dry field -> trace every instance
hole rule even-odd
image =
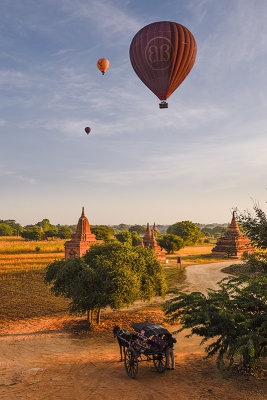
[[[19,272],[36,271],[44,269],[46,265],[56,259],[60,259],[64,257],[64,244],[65,240],[45,241],[40,242],[32,241],[26,241],[19,237],[0,237],[0,279],[3,279],[5,274],[14,274]]]
[[[64,244],[65,240],[45,241],[40,242],[32,241],[25,241],[19,237],[0,237],[0,326],[4,325],[9,321],[13,321],[28,318],[50,315],[57,313],[67,312],[68,300],[61,298],[56,298],[50,294],[48,287],[43,283],[44,273],[44,268],[56,259],[62,259],[64,256]]]

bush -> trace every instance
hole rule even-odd
[[[207,358],[217,355],[217,365],[220,369],[224,364],[224,359],[228,359],[231,366],[235,362],[241,367],[249,371],[256,371],[260,366],[261,357],[266,356],[267,332],[267,307],[266,303],[267,297],[267,277],[252,277],[241,276],[239,277],[228,277],[219,282],[220,290],[213,290],[209,289],[207,296],[199,292],[194,292],[190,294],[181,293],[178,297],[170,301],[165,304],[165,311],[169,321],[175,321],[180,320],[182,327],[179,331],[187,328],[191,328],[191,333],[187,337],[196,334],[203,337],[202,344],[208,340],[213,341],[204,349],[207,353]]]

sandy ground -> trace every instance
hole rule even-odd
[[[153,367],[146,362],[140,364],[137,378],[133,380],[126,375],[123,363],[119,362],[119,349],[117,343],[113,338],[110,330],[104,331],[97,334],[85,334],[64,329],[65,323],[71,318],[63,317],[25,321],[9,327],[0,335],[0,399],[5,400],[21,399],[42,400],[50,399],[79,400],[87,399],[106,400],[158,400],[165,399],[194,400],[199,399],[264,400],[267,388],[266,381],[249,376],[239,375],[228,378],[219,373],[213,361],[203,359],[204,352],[203,347],[199,345],[199,338],[185,338],[185,333],[178,334],[175,349],[176,369],[159,374]],[[205,289],[206,284],[211,287],[211,281],[197,278],[196,268],[202,277],[204,264],[188,271],[187,284]],[[208,264],[209,268],[214,271],[217,280],[220,267]],[[175,327],[170,327],[171,331],[175,331]]]
[[[222,272],[221,269],[226,267],[232,264],[239,263],[240,265],[240,261],[232,261],[230,262],[223,262],[204,264],[191,265],[186,267],[186,281],[184,282],[184,286],[183,291],[187,292],[198,291],[205,293],[207,288],[214,289],[218,289],[217,281],[218,282],[229,275]]]

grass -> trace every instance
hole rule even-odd
[[[45,241],[40,242],[32,241],[26,241],[19,237],[0,237],[0,280],[6,279],[11,276],[18,273],[35,272],[43,269],[50,263],[57,259],[62,259],[64,256],[64,246],[65,240]]]
[[[22,254],[41,253],[64,253],[64,246],[65,240],[59,239],[51,241],[26,241],[22,239],[24,238],[18,237],[0,237],[0,255]],[[37,250],[38,247],[41,250]]]
[[[228,274],[235,275],[239,275],[243,274],[251,276],[266,276],[266,275],[265,271],[261,268],[251,267],[251,266],[244,263],[239,263],[241,264],[234,264],[229,266],[222,269],[222,271]]]
[[[181,290],[182,286],[186,279],[186,273],[185,268],[181,268],[176,265],[172,265],[165,268],[165,274],[166,282],[168,287],[167,294],[176,293],[177,293],[177,290]]]

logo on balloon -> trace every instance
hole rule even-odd
[[[169,68],[172,62],[173,56],[173,46],[170,40],[165,37],[159,36],[150,40],[147,44],[145,50],[145,57],[148,64],[153,70],[164,70]]]

